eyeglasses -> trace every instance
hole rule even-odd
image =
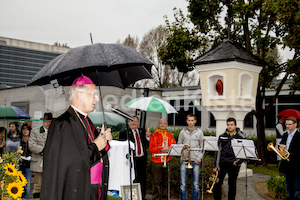
[[[295,124],[297,123],[291,123],[293,124],[286,123],[286,126],[290,126]]]
[[[98,97],[99,99],[99,93],[98,92],[94,93],[84,92],[82,91],[78,91],[80,92],[91,95],[93,98]]]

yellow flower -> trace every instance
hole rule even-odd
[[[17,176],[17,171],[19,170],[16,169],[14,164],[6,163],[8,164],[5,164],[3,168],[6,170],[5,173],[6,174],[10,176],[10,175],[15,176]]]
[[[26,186],[27,182],[26,178],[25,177],[20,170],[19,172],[18,170],[17,174],[18,178],[16,182],[20,184],[22,187]]]
[[[13,183],[9,183],[7,189],[6,187],[7,192],[11,197],[15,199],[20,198],[21,198],[23,191],[24,193],[24,188],[18,183],[14,182]]]
[[[22,146],[18,146],[18,149],[16,153],[22,154],[23,153]]]

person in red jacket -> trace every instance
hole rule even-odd
[[[171,145],[172,144],[176,144],[176,142],[173,135],[167,131],[167,127],[168,125],[167,120],[163,119],[162,118],[159,122],[158,127],[153,135],[151,135],[149,145],[149,149],[152,154],[152,163],[153,191],[152,199],[154,200],[167,199],[167,182],[168,172],[167,167],[164,167],[169,165],[169,161],[173,158],[170,155],[169,157],[163,156],[155,156],[155,154],[159,154],[166,153],[168,152]]]

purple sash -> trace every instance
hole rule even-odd
[[[91,180],[91,184],[102,184],[102,175],[103,167],[103,163],[100,162],[91,167],[90,172]]]

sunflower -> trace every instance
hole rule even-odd
[[[18,183],[14,182],[13,183],[9,183],[7,188],[6,189],[8,194],[14,199],[21,198],[23,191],[24,193],[24,188]]]
[[[5,173],[6,174],[10,176],[10,175],[15,176],[17,176],[17,171],[19,170],[16,169],[14,164],[6,163],[8,164],[5,164],[3,168],[6,170]]]
[[[24,187],[25,185],[26,187],[27,181],[25,177],[22,173],[21,171],[17,171],[17,176],[18,178],[16,182],[20,184],[20,185]]]

